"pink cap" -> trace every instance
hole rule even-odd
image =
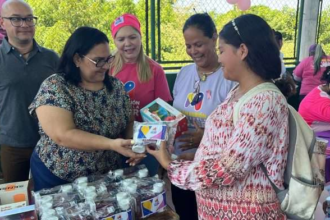
[[[140,27],[141,26],[139,21],[136,16],[135,16],[131,14],[124,14],[122,15],[115,19],[115,20],[111,25],[111,30],[113,39],[114,38],[116,34],[119,30],[121,28],[125,26],[130,26],[137,30],[141,36],[141,32]]]

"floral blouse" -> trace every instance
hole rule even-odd
[[[62,108],[68,111],[72,112],[75,125],[78,129],[109,138],[118,138],[128,125],[131,113],[131,107],[128,95],[125,92],[122,83],[117,79],[110,77],[112,88],[110,93],[106,87],[98,91],[91,91],[69,83],[59,74],[54,74],[46,79],[42,84],[34,100],[29,108],[30,114],[36,117],[35,111],[38,107],[47,105]],[[39,122],[39,132],[41,137],[35,149],[38,155],[48,169],[55,175],[64,180],[72,181],[78,177],[93,174],[104,173],[111,169],[117,169],[120,162],[120,155],[113,151],[107,151],[101,150],[89,152],[80,150],[72,149],[62,146],[57,145],[44,131]]]
[[[261,162],[267,169],[269,177],[278,188],[283,189],[283,177],[286,163],[288,144],[288,110],[286,100],[282,95],[271,91],[262,92],[254,97],[242,106],[237,124],[233,125],[233,112],[236,102],[229,102],[233,94],[233,90],[227,98],[207,119],[203,138],[193,161],[176,160],[171,163],[168,172],[171,182],[180,188],[194,190],[197,198],[199,220],[242,219],[286,219],[276,195],[268,179],[260,167]]]

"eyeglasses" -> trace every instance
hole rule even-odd
[[[37,19],[39,18],[32,16],[28,17],[24,17],[26,18],[18,17],[2,17],[3,19],[7,19],[11,21],[12,26],[17,27],[22,27],[24,22],[25,22],[26,25],[30,27],[34,27],[37,23]]]
[[[91,59],[91,58],[88,57],[84,55],[82,56],[86,58],[91,62],[94,63],[96,67],[100,68],[107,64],[108,65],[110,65],[114,58],[114,56],[110,55],[108,58],[104,59],[100,59],[96,61]]]

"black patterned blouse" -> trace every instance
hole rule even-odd
[[[38,107],[46,105],[58,107],[72,112],[75,125],[78,129],[95,134],[104,136],[110,138],[118,138],[120,134],[125,130],[128,124],[131,112],[131,107],[128,95],[125,92],[122,83],[118,80],[110,76],[110,78],[113,89],[110,94],[106,87],[98,91],[93,91],[87,90],[79,86],[76,86],[65,81],[61,75],[55,74],[46,79],[42,84],[36,96],[29,109],[31,115],[36,116],[35,111]],[[39,132],[41,137],[36,147],[36,151],[40,158],[46,166],[52,173],[60,178],[68,181],[72,181],[78,177],[93,174],[104,173],[111,169],[116,169],[119,167],[120,155],[113,151],[85,151],[72,149],[62,146],[57,145],[44,131],[39,122]]]

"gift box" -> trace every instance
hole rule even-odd
[[[172,121],[177,120],[178,120],[178,124],[176,133],[175,138],[180,136],[184,132],[188,130],[188,123],[186,117],[179,111],[167,103],[163,100],[159,98],[156,99],[149,104],[140,110],[141,115],[143,120],[146,122]]]
[[[35,210],[34,205],[29,205],[28,194],[28,181],[21,181],[23,182],[18,182],[3,184],[0,185],[0,220],[5,219],[36,219]]]

